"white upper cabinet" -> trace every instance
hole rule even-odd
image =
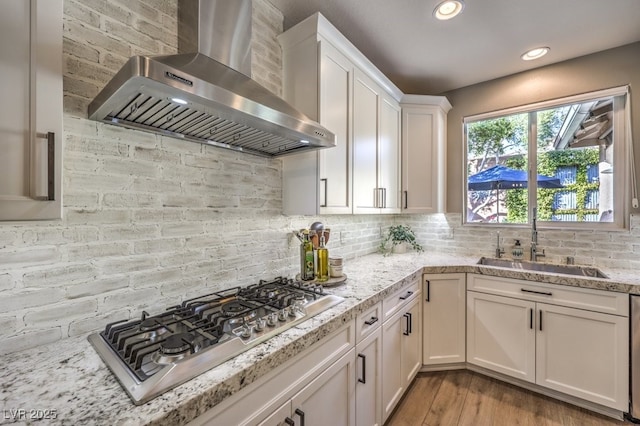
[[[446,141],[447,113],[452,107],[445,97],[437,96],[405,95],[402,100],[402,213],[420,213],[424,214],[444,212],[446,208]]]
[[[61,195],[62,133],[62,32],[63,0],[58,0],[3,1],[3,12],[0,16],[0,67],[0,89],[5,100],[0,107],[0,167],[2,174],[0,181],[0,221],[18,221],[52,219],[61,219],[62,210]]]
[[[354,213],[400,213],[399,198],[400,193],[399,178],[400,143],[400,110],[398,102],[389,96],[371,79],[357,69],[354,82],[353,133],[353,144],[354,160],[353,164],[354,200]]]
[[[362,148],[372,151],[365,155],[372,158],[373,185],[367,192],[373,202],[374,188],[381,188],[381,183],[392,185],[393,174],[385,170],[388,161],[393,163],[397,174],[398,157],[389,159],[378,156],[378,141],[385,135],[385,143],[399,133],[399,110],[397,106],[402,94],[387,78],[320,14],[316,13],[279,36],[283,52],[283,98],[336,135],[336,147],[283,157],[283,213],[288,214],[348,214],[360,212],[354,205],[354,160],[354,138],[362,132],[364,138],[372,137],[373,145]],[[371,83],[368,87],[374,91],[368,94],[363,91],[356,74],[366,77]],[[382,112],[379,102],[382,98],[390,100],[389,105],[395,105],[395,113],[391,114],[387,105]],[[387,189],[387,204],[391,206],[399,196]],[[361,117],[374,117],[373,123],[365,123]],[[378,189],[380,202],[385,195]],[[377,164],[380,160],[385,162],[383,168]],[[396,184],[393,191],[397,193],[400,186]],[[378,121],[385,114],[386,120]],[[389,129],[395,125],[397,130]]]

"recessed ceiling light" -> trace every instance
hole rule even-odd
[[[532,60],[537,59],[545,55],[549,52],[550,48],[548,47],[540,47],[529,50],[520,56],[524,60]]]
[[[434,10],[433,14],[437,19],[442,20],[448,20],[456,16],[462,12],[465,6],[464,1],[462,0],[445,0],[437,5]]]

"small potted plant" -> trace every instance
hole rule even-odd
[[[422,247],[416,240],[415,232],[407,225],[392,225],[389,229],[386,237],[381,241],[380,250],[386,257],[390,252],[399,253],[405,253],[406,248],[409,244],[415,250],[419,252],[423,251]],[[389,242],[391,242],[391,246],[389,248]]]

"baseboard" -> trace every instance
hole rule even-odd
[[[524,381],[471,364],[466,363],[465,369],[511,384],[552,398],[604,415],[619,420],[623,420],[625,413],[621,411],[565,394],[531,383]]]
[[[467,369],[467,362],[461,362],[459,363],[446,364],[434,365],[423,365],[419,372],[426,372],[445,371],[454,370]]]

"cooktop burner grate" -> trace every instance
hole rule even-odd
[[[145,310],[139,319],[118,321],[107,324],[104,330],[89,336],[89,340],[135,402],[141,403],[211,368],[320,312],[342,302],[342,298],[325,294],[322,287],[299,282],[280,277],[272,281],[264,281],[245,287],[235,287],[189,299],[170,307],[164,312],[151,316]]]

